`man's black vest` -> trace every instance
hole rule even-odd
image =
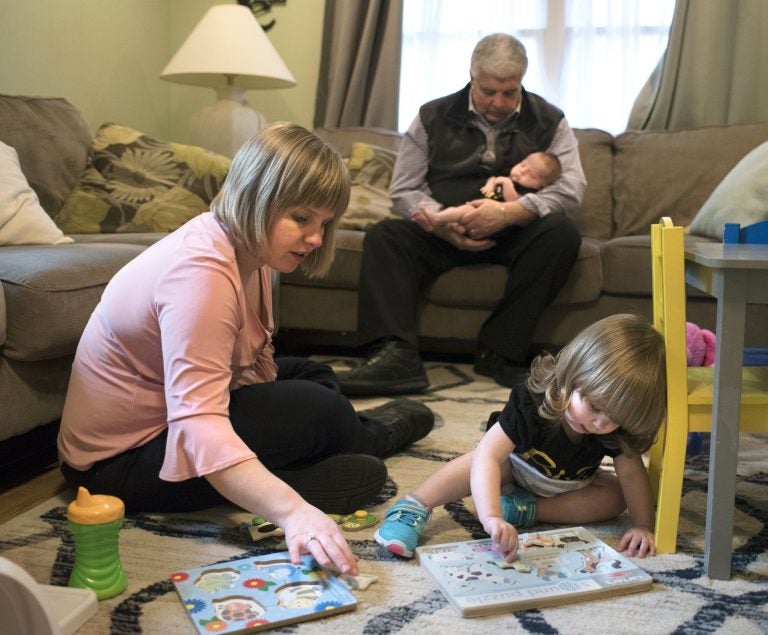
[[[537,95],[522,90],[522,103],[519,115],[506,123],[498,135],[495,164],[491,168],[481,165],[481,158],[485,151],[485,134],[472,123],[473,114],[469,112],[469,98],[470,84],[458,92],[426,103],[420,109],[420,117],[429,138],[427,180],[434,199],[446,206],[460,205],[470,200],[481,198],[480,189],[489,176],[508,176],[511,167],[532,152],[545,150],[549,147],[557,127],[564,115],[561,111]]]

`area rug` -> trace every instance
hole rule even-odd
[[[687,466],[678,553],[633,561],[654,577],[651,591],[549,608],[462,620],[416,561],[399,560],[374,543],[371,529],[346,534],[360,561],[361,571],[379,577],[368,589],[355,591],[359,603],[356,611],[278,629],[286,633],[363,633],[373,635],[389,633],[536,633],[561,634],[638,633],[658,634],[679,633],[768,633],[768,437],[742,435],[735,513],[733,575],[730,581],[713,581],[704,576],[702,559],[707,457],[703,454],[692,457]],[[83,626],[79,633],[190,635],[196,633],[168,577],[176,571],[282,550],[276,539],[254,543],[246,529],[252,516],[234,508],[220,507],[203,513],[166,515],[142,514],[127,516],[120,537],[121,559],[128,578],[128,589],[118,597],[100,602],[98,613]],[[407,451],[387,460],[390,477],[384,492],[369,511],[379,515],[400,495],[410,490],[443,463],[471,448],[482,434],[489,413],[502,407],[509,391],[473,374],[469,365],[434,362],[428,364],[431,391],[414,397],[430,406],[438,417],[433,433]],[[0,527],[0,554],[26,569],[39,583],[66,585],[74,562],[74,546],[66,524],[67,495],[61,495]],[[436,510],[424,536],[424,545],[485,537],[469,498]],[[626,514],[611,522],[586,526],[591,532],[614,547],[630,522]],[[360,409],[379,405],[384,399],[355,400]],[[329,359],[339,369],[353,363],[347,358]],[[553,529],[543,524],[536,529]]]

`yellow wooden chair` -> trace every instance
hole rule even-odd
[[[663,334],[666,348],[667,396],[667,419],[650,451],[649,464],[649,477],[657,501],[655,535],[657,550],[661,553],[674,553],[676,548],[688,432],[708,432],[711,428],[714,371],[712,367],[687,367],[686,346],[686,303],[684,257],[684,228],[673,225],[671,219],[663,218],[651,228],[652,254],[652,278],[654,325]],[[768,367],[743,367],[740,431],[768,431]]]

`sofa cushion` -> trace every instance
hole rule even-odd
[[[626,296],[650,297],[652,294],[650,229],[647,235],[643,235],[619,237],[602,243],[603,291],[608,294]],[[702,242],[713,242],[709,238],[698,236],[685,236],[686,245]],[[694,297],[711,297],[706,294],[690,287],[686,287],[688,295]]]
[[[453,269],[439,277],[426,294],[427,300],[438,305],[461,307],[492,308],[502,295],[506,277],[505,268],[499,265],[475,265]],[[309,278],[298,270],[281,276],[281,285],[291,285],[354,290],[358,289],[364,235],[362,231],[340,230],[337,234],[336,257],[329,273],[321,278]],[[599,242],[592,239],[584,238],[572,274],[553,302],[559,304],[591,302],[599,297],[603,284]]]
[[[580,158],[587,180],[587,184],[581,206],[569,215],[577,225],[582,236],[602,240],[610,238],[613,234],[612,194],[613,156],[613,136],[605,131],[594,129],[574,129],[574,133],[578,141]]]
[[[363,142],[354,142],[345,161],[351,174],[351,188],[349,204],[339,222],[339,228],[366,230],[374,224],[392,215],[391,202],[388,191],[396,158],[396,151]]]
[[[161,141],[125,126],[109,123],[101,126],[94,139],[92,157],[78,185],[72,192],[55,218],[58,225],[67,233],[152,232],[169,232],[179,227],[189,219],[208,209],[211,201],[220,188],[229,169],[230,159],[199,147]]]
[[[500,265],[474,265],[454,268],[439,277],[427,292],[426,296],[429,301],[437,305],[457,307],[493,308],[502,296],[507,277],[505,268]],[[568,280],[553,301],[552,305],[592,302],[599,297],[602,287],[602,274],[599,243],[592,239],[583,239],[576,262]]]
[[[89,129],[78,110],[64,99],[0,95],[0,141],[16,149],[23,174],[37,195],[42,207],[52,217],[58,212],[66,198],[77,183],[86,165],[92,137]]]
[[[755,147],[768,139],[768,124],[733,124],[674,131],[627,132],[618,136],[615,142],[614,177],[613,188],[615,203],[616,236],[642,235],[650,232],[650,225],[663,216],[670,216],[676,225],[688,225],[702,205],[718,184],[740,159]]]
[[[16,150],[0,141],[0,245],[49,244],[59,244],[72,242],[72,239],[65,236],[41,206],[36,193],[30,186],[21,170]]]
[[[129,233],[93,234],[68,234],[76,243],[97,243],[110,244],[114,243],[140,245],[148,246],[154,244],[169,234],[164,233],[155,232],[134,232]]]
[[[719,240],[723,240],[723,225],[727,222],[748,225],[768,218],[768,141],[749,152],[726,176],[715,189],[691,222],[690,231],[695,234],[705,235]]]
[[[362,255],[364,232],[359,230],[337,229],[336,234],[335,255],[330,269],[325,276],[318,278],[311,278],[305,275],[299,268],[290,273],[280,274],[281,284],[291,284],[301,286],[308,286],[330,288],[340,288],[352,290],[357,290]]]
[[[11,461],[26,468],[28,457],[24,455],[41,449],[42,438],[37,436],[43,432],[40,426],[57,420],[61,417],[73,360],[73,356],[69,356],[34,362],[17,361],[0,355],[0,402],[2,409],[0,432],[0,464],[5,469]],[[17,439],[10,447],[6,440],[26,432],[38,428],[32,438]],[[58,426],[54,424],[52,447],[55,451],[55,432]]]
[[[651,271],[650,231],[645,235],[621,237],[606,241],[602,246],[603,289],[606,294],[649,296],[652,288]]]
[[[12,246],[0,248],[0,277],[6,301],[6,337],[2,349],[3,355],[21,361],[45,360],[73,354],[86,323],[99,300],[105,286],[115,273],[144,249],[141,245],[101,244],[94,243],[80,245]]]

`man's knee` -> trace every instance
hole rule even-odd
[[[581,235],[575,223],[569,218],[563,214],[553,214],[541,219],[544,221],[541,233],[544,240],[548,242],[554,253],[569,255],[573,257],[577,254],[581,244]]]
[[[387,244],[396,239],[407,231],[407,222],[399,219],[386,219],[372,225],[365,233],[364,240],[364,248],[369,248],[372,246]]]

